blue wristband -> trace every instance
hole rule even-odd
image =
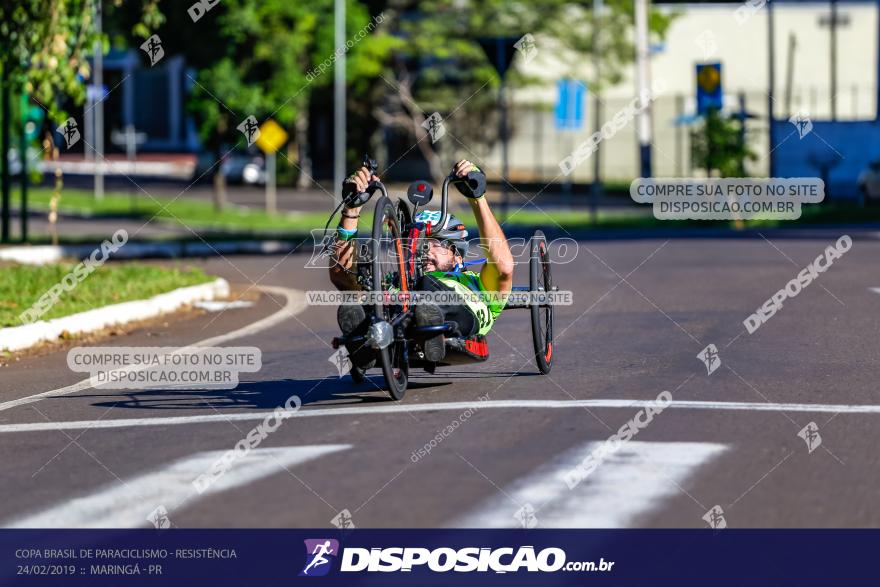
[[[346,229],[341,226],[337,226],[337,233],[338,239],[344,241],[348,241],[356,237],[357,233],[357,229],[351,230]]]

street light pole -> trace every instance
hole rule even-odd
[[[774,96],[776,72],[775,61],[775,34],[774,11],[774,0],[768,0],[767,5],[767,30],[768,60],[768,78],[767,101],[768,123],[768,146],[769,152],[768,157],[769,177],[775,177],[775,158],[776,142],[774,104],[775,100]]]
[[[11,180],[9,166],[10,134],[10,115],[11,111],[10,104],[10,86],[12,82],[12,77],[9,71],[10,57],[3,62],[0,92],[0,117],[2,117],[2,129],[0,129],[0,152],[2,152],[2,176],[0,176],[0,190],[2,190],[2,218],[0,222],[0,242],[9,242],[10,238],[10,184]]]
[[[28,184],[29,180],[28,173],[28,145],[27,128],[28,122],[26,113],[29,103],[24,93],[20,102],[21,106],[21,132],[19,146],[21,165],[21,185],[21,213],[20,220],[21,242],[26,243],[28,239]]]
[[[345,43],[345,0],[335,0],[334,10],[335,26],[335,39],[336,57],[334,75],[334,204],[338,205],[342,199],[342,185],[345,176],[346,128],[346,91],[345,82],[346,66]]]
[[[503,73],[500,77],[499,93],[500,113],[500,118],[499,125],[502,153],[502,172],[501,185],[502,195],[501,222],[503,223],[507,221],[509,209],[509,193],[508,189],[509,163],[508,122],[508,109],[507,100],[506,77]],[[503,57],[504,46],[500,39],[497,43],[498,59],[502,61]]]
[[[600,60],[601,45],[599,41],[601,26],[600,22],[603,5],[603,0],[594,0],[593,11],[593,41],[592,45],[594,78],[593,84],[594,106],[594,132],[598,132],[601,125],[601,102],[599,94],[600,74]],[[598,221],[598,204],[602,190],[601,175],[601,141],[596,144],[596,150],[593,157],[593,180],[591,188],[591,219],[594,226]]]
[[[96,200],[102,200],[104,195],[104,176],[103,171],[104,149],[104,116],[103,103],[104,99],[103,82],[103,56],[102,29],[102,0],[95,0],[95,25],[98,38],[95,42],[94,66],[95,70],[94,82],[99,94],[94,110],[95,132],[95,153],[94,194]]]
[[[651,83],[650,76],[649,51],[649,35],[648,16],[650,8],[650,0],[635,0],[636,65],[637,73],[637,93],[642,101],[642,110],[638,117],[638,123],[637,128],[640,153],[640,177],[652,177],[651,145],[652,123],[652,109],[649,103],[649,95]]]
[[[830,0],[830,46],[829,50],[830,70],[830,99],[831,121],[837,120],[837,36],[838,14],[838,5],[837,0]]]

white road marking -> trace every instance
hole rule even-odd
[[[195,303],[194,305],[199,308],[209,312],[220,312],[228,310],[252,307],[254,303],[250,301],[239,300],[229,301],[203,300]]]
[[[407,404],[393,403],[355,407],[305,408],[291,414],[291,418],[334,416],[396,414],[417,412],[504,409],[580,409],[585,408],[640,409],[656,405],[656,400],[593,399],[589,400],[508,400]],[[256,412],[194,415],[190,416],[111,419],[10,424],[0,425],[0,433],[52,431],[56,430],[101,429],[154,426],[185,425],[233,421],[254,421],[263,420],[274,412]],[[800,412],[819,413],[880,414],[880,405],[807,404],[783,403],[689,401],[672,401],[665,409],[707,410],[763,412]]]
[[[161,505],[169,509],[185,500],[191,495],[194,500],[200,496],[191,483],[210,469],[212,464],[227,451],[198,452],[174,462],[166,467],[136,477],[123,483],[113,482],[86,496],[72,499],[38,513],[15,520],[3,527],[14,528],[131,528],[149,526],[147,516]],[[254,449],[244,458],[233,463],[232,467],[204,492],[202,496],[243,486],[282,471],[284,467],[292,467],[337,451],[349,449],[352,445],[334,445],[330,444]],[[171,510],[169,516],[173,522],[175,512]]]
[[[190,346],[216,346],[233,339],[249,336],[272,327],[294,316],[304,310],[307,304],[304,292],[288,288],[264,286],[258,288],[270,294],[275,294],[285,297],[286,301],[283,308],[267,317],[231,332],[194,343]],[[36,402],[51,397],[57,397],[92,388],[91,379],[87,378],[75,384],[13,400],[0,403],[0,411],[8,410],[20,406]]]
[[[707,443],[629,441],[571,490],[561,477],[603,443],[590,442],[567,452],[504,489],[504,495],[496,495],[452,525],[456,527],[477,528],[522,527],[516,516],[517,511],[528,504],[534,510],[536,528],[620,528],[633,526],[639,518],[657,509],[661,502],[679,494],[679,486],[687,482],[697,468],[715,458],[726,450],[726,445]]]

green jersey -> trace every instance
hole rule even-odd
[[[433,271],[426,273],[462,295],[464,303],[469,307],[476,317],[479,325],[478,335],[484,335],[488,333],[497,318],[501,313],[506,303],[506,296],[488,295],[479,274],[472,271],[453,272]]]

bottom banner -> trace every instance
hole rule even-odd
[[[0,585],[161,585],[165,586],[222,585],[540,585],[634,585],[641,582],[682,585],[828,585],[858,583],[873,575],[880,530],[433,530],[221,529],[108,530],[0,530]]]

